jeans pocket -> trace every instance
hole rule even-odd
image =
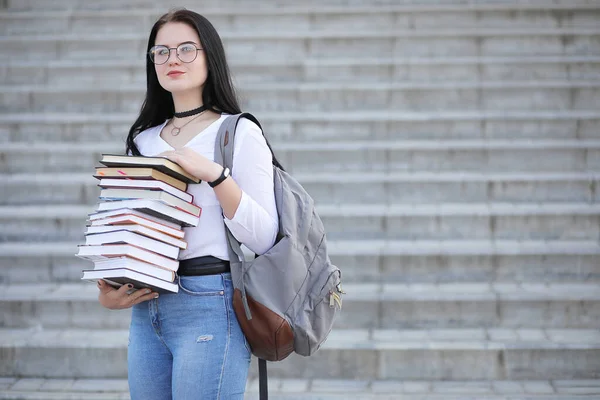
[[[223,280],[220,274],[214,275],[190,276],[179,276],[179,286],[182,291],[190,295],[199,296],[224,296],[225,290]]]

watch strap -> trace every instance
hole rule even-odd
[[[215,187],[224,181],[229,175],[229,168],[225,167],[222,171],[220,176],[214,181],[210,182],[208,182],[209,186],[213,188]]]

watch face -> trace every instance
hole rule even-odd
[[[228,177],[230,175],[230,171],[229,168],[225,168],[224,172],[223,173],[224,177]]]

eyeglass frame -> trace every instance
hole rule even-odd
[[[156,45],[151,47],[147,54],[151,62],[157,65],[162,65],[168,62],[171,56],[171,50],[175,50],[176,56],[181,62],[186,63],[190,63],[194,61],[197,57],[198,52],[204,49],[198,47],[195,43],[191,42],[183,42],[176,47],[170,48],[164,45]],[[181,59],[177,50],[181,45],[193,45],[196,49],[196,53],[194,58],[190,61],[185,61]],[[156,63],[153,58],[151,54],[152,54],[152,49],[156,48],[164,48],[168,50],[169,54],[165,62],[161,63]]]

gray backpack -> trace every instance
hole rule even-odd
[[[258,256],[252,261],[246,261],[239,243],[227,229],[231,270],[234,287],[234,307],[238,320],[255,356],[262,360],[275,361],[284,360],[292,351],[304,356],[311,356],[326,339],[331,330],[335,317],[342,305],[341,272],[330,260],[327,253],[324,227],[314,208],[314,201],[296,180],[284,171],[274,165],[274,183],[275,197],[279,220],[279,230],[275,245],[264,254]],[[260,125],[256,118],[249,113],[229,116],[221,125],[215,145],[215,162],[232,169],[235,132],[239,119],[244,117]]]

